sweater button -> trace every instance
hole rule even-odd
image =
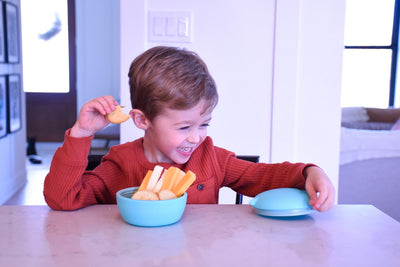
[[[198,190],[201,191],[204,189],[204,185],[203,184],[199,184],[197,187]]]

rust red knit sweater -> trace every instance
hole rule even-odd
[[[86,171],[87,159],[92,138],[72,138],[67,130],[63,146],[59,148],[54,155],[49,172],[44,182],[44,196],[49,207],[59,210],[72,210],[100,203],[111,204],[116,203],[116,192],[121,189],[134,186],[139,186],[147,171],[154,168],[155,164],[147,161],[144,154],[141,138],[131,142],[112,147],[110,151],[103,159],[102,163],[94,171]],[[218,195],[220,187],[227,186],[244,195],[252,197],[264,191],[275,188],[286,187],[304,188],[305,179],[302,173],[307,164],[286,162],[277,164],[253,163],[237,159],[233,152],[214,146],[211,138],[207,137],[205,141],[198,147],[186,164],[178,165],[159,163],[163,167],[175,166],[180,168],[184,171],[190,170],[196,174],[196,180],[188,190],[188,203],[207,203],[214,204],[218,203]]]

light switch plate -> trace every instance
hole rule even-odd
[[[192,12],[188,11],[149,11],[148,16],[148,42],[159,42],[163,43],[167,42],[178,43],[188,43],[192,42]]]

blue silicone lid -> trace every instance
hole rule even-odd
[[[291,216],[304,215],[313,212],[312,206],[309,205],[309,197],[305,190],[303,190],[292,188],[279,188],[266,191],[259,194],[253,199],[250,201],[250,205],[256,209],[256,213],[260,215],[267,216]]]

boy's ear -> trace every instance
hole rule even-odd
[[[140,129],[146,130],[150,125],[150,121],[147,119],[145,115],[141,110],[137,109],[132,109],[129,113],[132,118],[135,125]]]

